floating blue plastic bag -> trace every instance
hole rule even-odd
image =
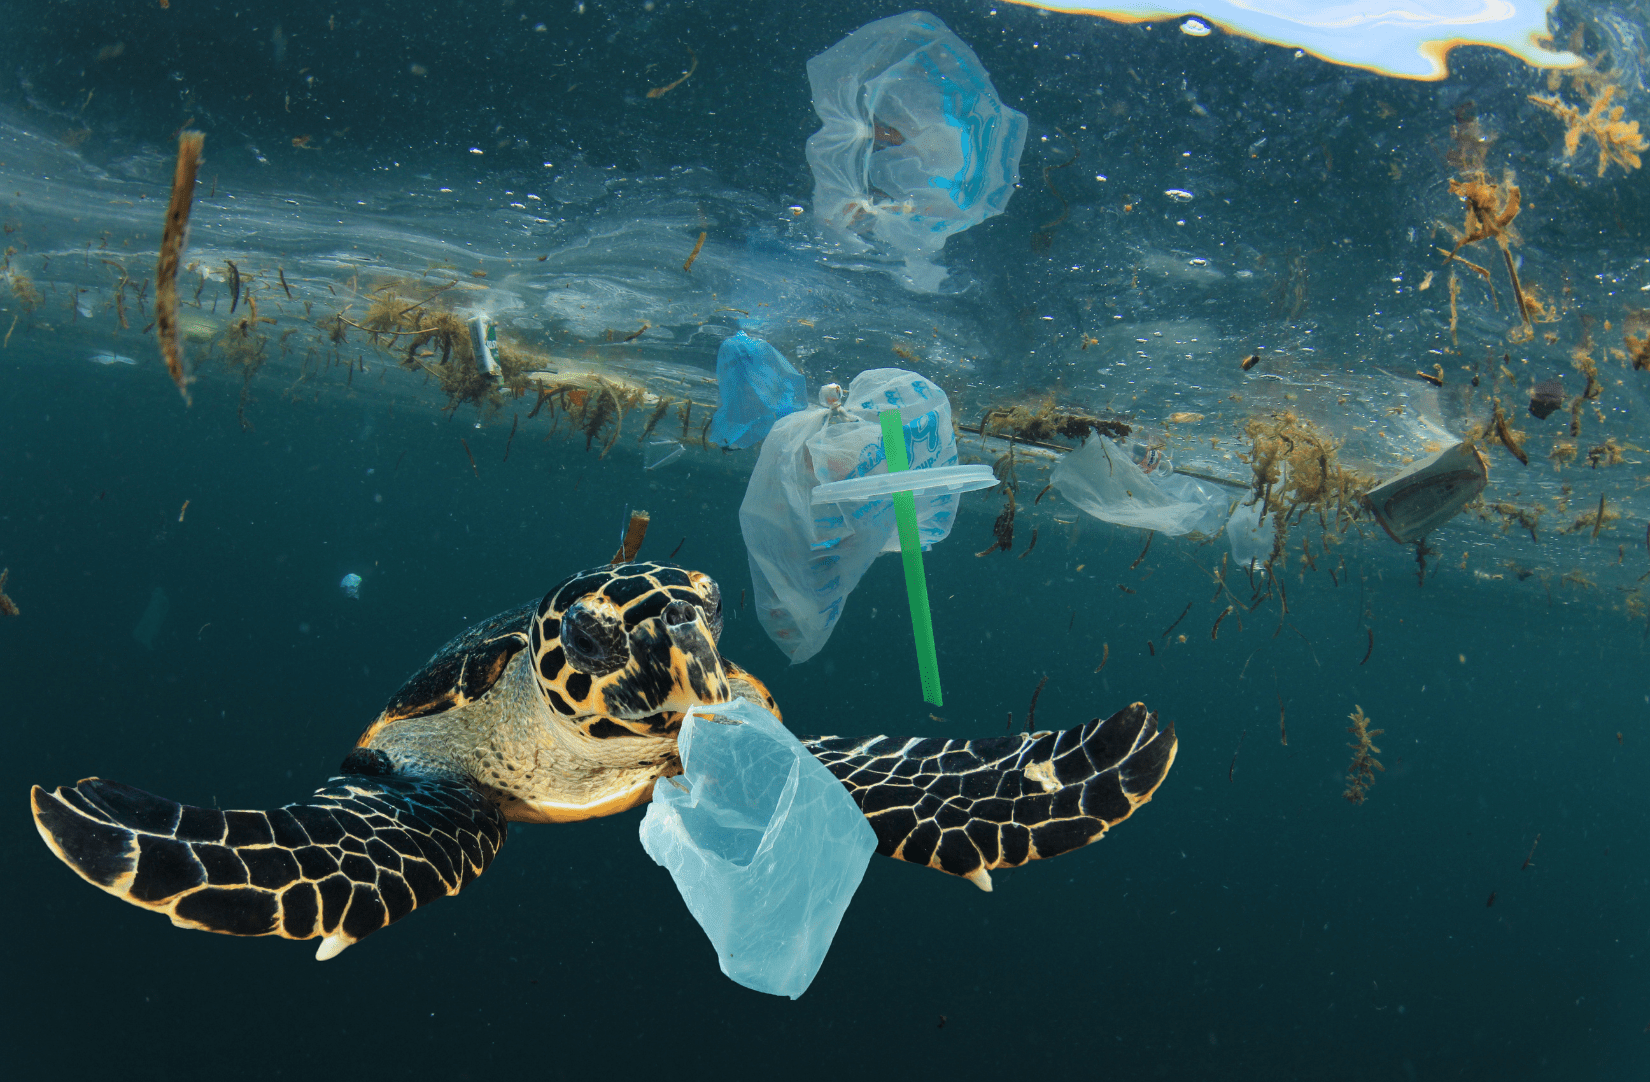
[[[718,351],[717,367],[720,401],[707,434],[708,441],[716,445],[736,449],[750,448],[765,438],[778,417],[793,413],[807,406],[804,379],[777,349],[764,340],[753,338],[741,331],[723,341]]]
[[[874,832],[845,787],[765,708],[744,700],[692,709],[682,723],[678,744],[685,775],[657,781],[639,833],[648,855],[669,871],[686,904],[715,947],[722,972],[742,986],[796,1000],[816,976],[877,843]]]
[[[778,421],[764,444],[740,509],[740,524],[749,559],[757,617],[773,642],[797,664],[813,656],[827,641],[849,595],[879,553],[900,551],[892,497],[813,503],[813,489],[823,484],[888,472],[878,413],[885,408],[900,409],[911,472],[957,465],[957,449],[948,400],[944,391],[918,374],[898,369],[875,369],[858,374],[845,392],[832,384],[820,390],[824,406],[793,414]],[[960,497],[956,488],[927,490],[919,483],[908,483],[906,490],[917,490],[918,538],[925,548],[949,536]]]
[[[935,292],[947,271],[933,262],[948,237],[1003,211],[1014,188],[1026,134],[1025,115],[1003,104],[974,52],[933,14],[914,11],[869,23],[807,63],[814,105],[824,125],[807,142],[807,156],[815,178],[814,215],[853,252],[878,250],[905,258],[904,281],[914,291]]]

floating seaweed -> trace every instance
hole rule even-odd
[[[1550,97],[1527,95],[1531,102],[1551,113],[1565,123],[1564,142],[1564,155],[1567,160],[1578,153],[1583,136],[1592,137],[1599,151],[1597,176],[1603,178],[1610,163],[1619,164],[1627,173],[1641,166],[1639,152],[1647,149],[1650,144],[1640,132],[1638,121],[1624,120],[1624,107],[1611,104],[1618,87],[1606,84],[1593,98],[1584,101],[1588,111],[1566,102],[1557,92]]]
[[[179,263],[186,239],[204,133],[186,130],[179,134],[178,152],[156,270],[155,322],[157,339],[169,372],[186,403],[191,402],[187,387],[189,379],[184,370],[179,341],[177,278]]]
[[[9,568],[2,568],[0,572],[0,615],[11,616],[20,616],[20,610],[10,597],[5,594],[4,587],[9,575]]]
[[[1365,801],[1367,789],[1373,784],[1375,771],[1384,771],[1384,766],[1373,757],[1381,751],[1373,742],[1373,738],[1382,734],[1385,730],[1368,728],[1370,719],[1364,714],[1360,706],[1355,705],[1354,712],[1348,716],[1353,723],[1346,731],[1356,737],[1357,743],[1347,745],[1355,751],[1348,769],[1343,797],[1351,803],[1360,805]]]
[[[1016,512],[1016,505],[1013,487],[1005,487],[1006,505],[993,524],[993,543],[983,550],[976,553],[976,557],[983,557],[1001,549],[1006,552],[1011,550],[1013,542],[1013,524]]]
[[[1650,370],[1650,309],[1628,308],[1623,318],[1623,338],[1626,349],[1622,359],[1630,361],[1635,370]]]
[[[1051,395],[1036,410],[1023,405],[993,407],[985,412],[978,427],[959,426],[960,430],[982,435],[1005,436],[1029,442],[1048,443],[1057,437],[1080,442],[1087,439],[1092,432],[1116,439],[1126,438],[1132,430],[1131,426],[1121,419],[1099,417],[1075,410],[1058,408]]]

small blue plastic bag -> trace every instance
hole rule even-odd
[[[807,405],[804,379],[777,349],[764,340],[752,338],[742,331],[723,341],[718,351],[717,364],[720,404],[713,416],[706,438],[713,444],[734,449],[749,448],[764,439],[778,418],[802,409]]]
[[[816,976],[877,843],[874,832],[845,787],[765,708],[744,700],[691,709],[682,723],[678,745],[685,772],[681,778],[659,778],[639,830],[647,854],[669,871],[686,904],[715,947],[722,972],[740,985],[771,994],[799,998]]]

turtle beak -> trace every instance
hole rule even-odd
[[[666,607],[662,615],[666,632],[672,644],[672,671],[679,694],[688,694],[698,703],[720,703],[730,701],[731,694],[712,630],[706,625],[699,608],[684,601],[675,601]],[[685,709],[690,703],[672,701],[665,709]]]

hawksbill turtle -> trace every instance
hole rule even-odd
[[[614,814],[648,801],[656,779],[682,773],[676,740],[686,709],[743,698],[780,713],[763,682],[720,655],[721,593],[709,575],[661,562],[630,562],[579,572],[533,600],[480,623],[445,645],[389,700],[330,779],[306,801],[271,810],[221,810],[183,805],[116,782],[90,778],[52,792],[32,788],[34,821],[50,849],[85,880],[137,906],[167,914],[177,926],[235,935],[322,939],[315,956],[322,961],[433,900],[457,893],[487,869],[505,841],[509,822],[560,823]],[[844,784],[873,827],[880,853],[991,886],[990,871],[1064,853],[1092,842],[1151,798],[1175,759],[1176,734],[1139,703],[1072,729],[969,740],[892,737],[816,737],[803,743]]]

